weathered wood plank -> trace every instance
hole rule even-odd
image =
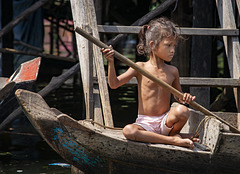
[[[233,88],[236,87],[240,87],[240,81],[239,79],[225,78],[204,78],[186,77],[180,77],[180,81],[181,85],[187,86],[191,86],[195,87],[199,86],[206,87],[229,87]]]
[[[102,53],[101,53],[99,48],[95,45],[93,45],[93,52],[94,56],[95,64],[96,69],[97,77],[99,80],[99,89],[102,106],[103,113],[105,125],[108,126],[112,127],[114,126],[113,122],[111,109],[109,96],[107,82],[105,79],[106,79],[104,66],[102,58]],[[88,0],[88,17],[90,21],[90,25],[92,29],[93,33],[93,36],[99,38],[99,33],[97,27],[97,22],[94,4],[93,0]],[[95,117],[99,114],[97,113],[96,113]]]
[[[181,85],[193,86],[197,86],[214,87],[240,87],[240,81],[239,79],[225,78],[203,78],[185,77],[181,77],[180,80]]]
[[[180,84],[183,86],[201,87],[232,87],[232,88],[236,87],[240,87],[240,79],[224,78],[205,78],[187,77],[180,77]],[[137,85],[137,81],[135,77],[130,80],[130,81],[125,84],[127,85]]]
[[[86,90],[88,90],[88,95],[89,93],[86,105],[87,106],[86,109],[87,107],[86,114],[86,118],[89,119],[93,119],[94,117],[94,105],[93,88],[93,71],[94,67],[93,58],[93,44],[89,42],[88,42],[89,60],[87,67],[88,67],[89,73],[88,84],[89,82],[88,87],[90,87]],[[89,31],[88,32],[92,33],[92,29],[87,27]]]
[[[239,78],[240,70],[240,64],[239,41],[238,36],[234,37],[227,37],[223,36],[224,40],[225,48],[228,59],[229,67],[231,76],[234,78]],[[232,3],[233,2],[229,1],[216,0],[220,21],[222,28],[226,28],[227,29],[231,28],[232,29],[236,29],[235,19],[234,17]]]
[[[88,110],[89,88],[90,88],[89,85],[90,84],[89,79],[90,74],[89,73],[89,45],[87,41],[82,38],[78,36],[76,36],[77,45],[78,51],[79,61],[80,63],[81,75],[83,83],[83,88],[85,100],[86,108],[86,117],[88,117]],[[82,1],[76,1],[72,0],[71,3],[72,12],[74,23],[74,25],[79,25],[88,24],[88,19],[86,15],[87,11],[86,12],[86,8],[78,8],[82,6],[80,5],[86,6],[85,1],[81,2]],[[86,30],[86,25],[85,28]]]
[[[84,26],[88,25],[92,30],[92,35],[97,38],[99,38],[99,34],[97,29],[96,16],[94,7],[93,0],[71,0],[71,4],[74,22],[74,26]],[[105,125],[109,126],[113,126],[113,123],[111,110],[107,84],[106,80],[104,67],[102,57],[102,55],[99,48],[97,48],[94,44],[93,48],[94,62],[95,63],[94,68],[96,68],[97,75],[98,79],[100,95],[102,104],[103,113],[104,117]],[[78,50],[82,76],[82,79],[85,83],[86,78],[89,77],[89,69],[88,65],[89,57],[88,52],[89,54],[88,48],[88,41],[84,38],[79,35],[76,35],[77,43],[79,52]],[[83,84],[84,89],[86,92],[89,87],[85,84]],[[86,96],[85,95],[85,100],[87,100]]]
[[[238,13],[240,17],[240,1],[238,0],[236,0],[238,12]]]
[[[227,56],[230,73],[232,78],[239,79],[240,77],[240,49],[239,40],[238,36],[228,37],[224,36],[223,39],[224,39],[224,43]],[[232,1],[216,0],[217,7],[220,20],[220,25],[221,23],[222,28],[226,28],[226,29],[230,28],[232,29],[236,29],[233,6]],[[235,90],[234,88],[234,92],[236,104],[239,112],[240,110],[240,88],[236,88]]]
[[[212,36],[238,36],[239,34],[239,30],[237,29],[231,29],[213,28],[193,28],[181,27],[179,30],[177,27],[177,31],[181,33],[183,35],[192,35],[199,36],[203,35]],[[102,25],[98,25],[98,28],[99,32],[106,33],[114,33],[131,34],[138,34],[141,28],[141,26],[116,26]]]

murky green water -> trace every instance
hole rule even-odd
[[[17,173],[32,174],[66,174],[71,173],[70,167],[66,166],[67,162],[51,149],[48,145],[39,135],[24,116],[20,119],[16,120],[9,130],[5,131],[5,133],[0,135],[0,173],[7,174]],[[81,84],[73,84],[71,80],[69,82],[52,92],[44,98],[50,107],[54,107],[76,119],[84,119],[84,107]],[[114,122],[116,127],[122,127],[126,124],[134,121],[136,117],[137,108],[136,95],[135,91],[137,87],[127,86],[117,89],[119,90],[110,90],[110,95],[112,108],[112,112],[114,116]],[[38,91],[46,85],[40,83],[38,86]]]
[[[1,165],[0,173],[7,174],[21,173],[26,174],[70,174],[71,172],[71,171],[70,167],[64,167],[56,165],[55,166],[51,164],[57,163],[61,163],[59,165],[65,164],[65,161],[61,159],[57,159],[60,157],[55,156],[56,159],[50,160],[40,160],[42,159],[36,160],[12,160],[8,163],[2,164]]]
[[[48,145],[40,136],[36,130],[32,126],[24,115],[15,121],[8,130],[6,130],[4,134],[0,134],[0,173],[7,174],[19,173],[30,174],[71,174],[71,166],[54,151]],[[80,96],[81,91],[78,86],[75,88],[73,88],[73,84],[64,85],[44,98],[50,107],[55,107],[70,115],[79,115],[82,111],[81,94]],[[40,84],[38,91],[45,85]]]
[[[7,174],[21,173],[28,174],[66,174],[71,173],[70,165],[49,147],[47,143],[43,141],[36,131],[31,127],[30,123],[21,124],[27,127],[27,129],[21,129],[15,125],[13,126],[15,130],[7,131],[3,134],[0,135],[0,143],[1,147],[0,152],[0,173]],[[19,119],[18,121],[22,123],[23,120],[27,122],[25,119]]]
[[[0,143],[1,147],[0,152],[0,173],[7,174],[21,173],[28,174],[66,174],[71,173],[70,165],[49,147],[46,142],[42,140],[40,136],[34,131],[36,130],[31,129],[29,125],[25,123],[28,127],[28,133],[20,132],[19,128],[17,133],[17,131],[10,131],[12,132],[7,131],[3,134],[0,135]]]

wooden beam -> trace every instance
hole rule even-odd
[[[228,60],[228,62],[230,73],[232,78],[239,79],[240,77],[240,49],[239,40],[238,36],[228,37],[224,36],[223,38],[226,52]],[[236,29],[235,18],[232,1],[230,0],[229,1],[223,0],[216,0],[216,3],[218,11],[220,23],[222,27],[222,28],[231,29]],[[240,112],[240,88],[235,88],[234,91],[235,99],[238,112]]]
[[[231,88],[240,87],[240,79],[224,78],[205,78],[187,77],[180,77],[180,84],[183,86],[201,87],[227,87]],[[127,85],[137,85],[137,81],[135,77],[130,80],[130,81],[125,84]],[[93,83],[96,83],[96,79],[95,82]]]
[[[94,119],[94,108],[93,91],[93,71],[94,67],[93,58],[93,44],[90,42],[88,42],[88,52],[89,59],[88,64],[86,68],[87,68],[89,73],[88,82],[88,93],[88,100],[86,100],[86,119]],[[92,29],[87,26],[84,27],[86,27],[85,30],[92,34]]]
[[[101,99],[102,104],[102,108],[104,119],[105,125],[108,126],[113,127],[113,122],[111,109],[109,96],[108,92],[108,88],[106,80],[104,67],[102,59],[102,53],[101,53],[99,48],[94,45],[93,48],[94,63],[93,68],[97,68],[96,69],[99,85],[99,91]],[[88,25],[92,30],[92,35],[97,38],[99,38],[99,34],[97,28],[96,16],[94,7],[93,0],[87,0],[89,1],[81,0],[70,0],[71,4],[74,24],[75,28],[77,26],[84,26]],[[85,101],[88,100],[87,92],[89,87],[86,82],[88,81],[89,75],[89,66],[88,68],[89,62],[89,48],[88,41],[79,35],[76,35],[77,44],[78,50],[81,73],[85,95]],[[99,113],[95,114],[99,115]]]
[[[93,115],[90,116],[90,110],[91,106],[89,105],[91,96],[90,91],[90,73],[89,69],[90,61],[90,56],[93,56],[93,54],[89,55],[90,51],[90,46],[89,42],[88,42],[77,36],[76,37],[77,45],[79,61],[80,63],[80,68],[81,76],[83,84],[83,91],[85,100],[86,114],[86,119],[93,118]],[[88,24],[89,23],[86,9],[86,2],[72,0],[71,3],[72,13],[73,17],[74,25],[80,25],[86,29],[89,28],[89,30],[91,29]],[[82,4],[85,7],[81,7]]]
[[[49,54],[45,54],[33,52],[29,52],[29,51],[27,52],[14,49],[8,48],[0,48],[0,52],[12,54],[30,55],[33,56],[46,58],[50,59],[54,59],[59,60],[71,62],[76,62],[76,59],[67,57],[63,57]]]
[[[240,1],[238,0],[236,0],[237,6],[239,16],[240,18]]]
[[[213,28],[192,28],[182,27],[176,30],[183,35],[187,35],[202,36],[238,36],[239,34],[239,30],[237,29],[231,29]],[[115,33],[120,34],[118,33],[127,34],[138,34],[141,28],[141,26],[118,26],[102,25],[98,25],[98,28],[99,32],[104,33]]]
[[[200,87],[232,87],[232,88],[236,87],[240,87],[240,79],[224,78],[205,78],[187,77],[180,77],[180,84],[185,86]]]

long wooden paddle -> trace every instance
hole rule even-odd
[[[116,58],[130,67],[131,67],[140,73],[163,87],[177,97],[181,99],[183,99],[183,94],[179,91],[174,88],[170,85],[154,76],[147,71],[143,69],[135,63],[130,60],[118,52],[116,51],[114,51],[114,55]],[[199,104],[194,101],[191,101],[189,104],[195,109],[201,112],[206,115],[215,117],[217,119],[229,126],[231,131],[236,133],[240,133],[240,130],[239,130],[215,114],[205,108]],[[84,37],[96,45],[101,48],[109,48],[109,46],[102,42],[98,39],[94,37],[93,36],[82,29],[78,27],[76,27],[75,30],[76,32]]]

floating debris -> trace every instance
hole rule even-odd
[[[59,166],[63,167],[70,168],[70,164],[64,163],[52,163],[48,165],[55,166]]]
[[[11,153],[9,152],[1,152],[0,155],[1,156],[11,155]]]

